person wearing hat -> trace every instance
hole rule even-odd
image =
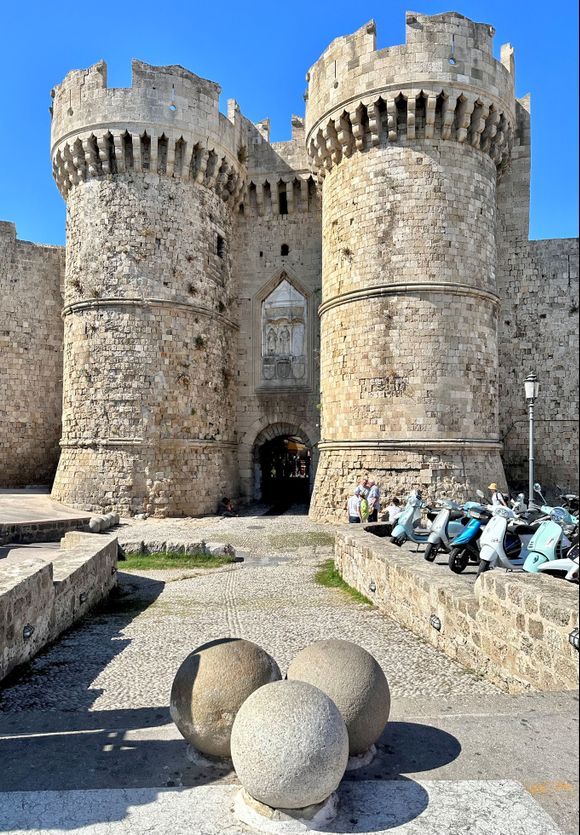
[[[500,492],[496,483],[495,482],[490,484],[488,488],[492,492],[491,500],[492,506],[496,507],[500,506],[507,507],[507,504],[502,493]]]

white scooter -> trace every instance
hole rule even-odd
[[[535,533],[537,526],[529,525],[519,519],[513,510],[500,506],[492,508],[493,517],[483,531],[480,542],[480,561],[477,576],[486,571],[499,565],[508,570],[522,567],[527,557],[527,547],[531,538]]]
[[[434,561],[439,551],[444,550],[447,554],[451,549],[451,541],[462,532],[467,521],[466,513],[460,505],[450,500],[443,500],[441,508],[432,523],[426,547],[424,553],[424,559],[430,562]]]

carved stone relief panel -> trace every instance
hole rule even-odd
[[[283,276],[276,288],[263,300],[261,310],[261,332],[262,336],[261,367],[261,385],[276,387],[280,385],[291,385],[303,386],[307,379],[307,347],[306,343],[307,333],[307,299]]]

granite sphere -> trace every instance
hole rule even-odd
[[[250,694],[264,685],[281,679],[280,671],[274,659],[260,647],[250,641],[226,638],[210,642],[195,649],[182,663],[175,677],[171,691],[170,706],[171,717],[186,740],[196,749],[206,755],[223,758],[230,757],[230,740],[233,723],[240,708]]]
[[[343,640],[329,639],[317,641],[304,649],[293,659],[288,669],[287,679],[307,682],[322,690],[337,706],[345,722],[349,736],[349,752],[351,756],[357,756],[367,751],[380,737],[388,721],[391,702],[389,686],[384,672],[374,657],[357,644]]]
[[[345,724],[335,704],[319,689],[305,682],[297,681],[280,681],[265,686],[254,692],[241,707],[233,726],[231,742],[232,760],[240,782],[250,796],[261,803],[277,809],[301,809],[325,801],[337,788],[344,774],[348,760],[348,736]]]

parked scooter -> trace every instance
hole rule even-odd
[[[461,533],[467,523],[465,510],[457,502],[446,500],[433,521],[424,554],[425,561],[433,562],[441,549],[449,554],[452,540]]]
[[[576,535],[575,540],[567,554],[564,558],[557,560],[546,562],[539,566],[538,573],[554,575],[559,577],[563,576],[565,580],[578,584],[580,575],[580,551],[578,539],[578,535]]]
[[[421,491],[415,491],[410,495],[404,510],[397,520],[396,524],[392,531],[390,542],[400,547],[405,542],[409,540],[418,544],[423,544],[427,543],[430,533],[430,529],[421,529],[417,526],[421,519],[422,513],[422,509],[427,506],[423,501]]]
[[[567,537],[573,537],[577,532],[579,519],[571,514],[568,509],[560,507],[550,509],[550,518],[542,523],[530,541],[528,548],[528,555],[524,565],[524,570],[533,573],[537,573],[541,570],[551,573],[550,566],[557,562],[561,562],[567,555],[572,546],[572,541]]]
[[[518,518],[513,510],[503,507],[497,507],[492,510],[493,517],[485,528],[480,540],[480,561],[477,576],[486,571],[499,565],[509,570],[522,567],[527,557],[527,548],[529,541],[537,529],[537,525],[529,525]]]
[[[484,528],[492,517],[492,512],[482,504],[470,503],[470,508],[466,504],[467,514],[470,520],[462,532],[452,541],[448,564],[450,569],[455,573],[462,573],[470,563],[478,565],[480,561],[480,549],[479,545]]]

